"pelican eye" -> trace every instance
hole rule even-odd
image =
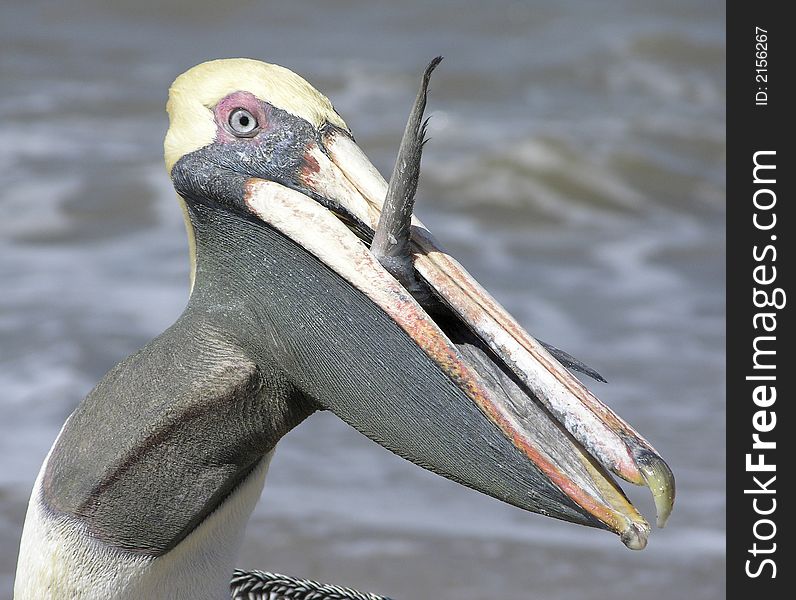
[[[241,108],[237,108],[231,112],[228,120],[230,128],[235,135],[242,136],[251,136],[255,134],[258,128],[258,124],[256,118],[248,110]]]

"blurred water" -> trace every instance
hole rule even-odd
[[[435,477],[387,453],[331,416],[316,415],[281,442],[247,538],[240,564],[359,586],[403,598],[722,598],[724,545],[724,7],[722,2],[431,2],[293,1],[284,4],[133,0],[110,3],[89,0],[55,3],[34,0],[2,7],[0,30],[0,461],[0,598],[10,594],[24,509],[35,474],[64,419],[107,369],[169,325],[181,311],[187,296],[186,242],[182,221],[161,161],[166,88],[177,74],[204,59],[245,55],[283,64],[301,73],[330,97],[376,165],[388,174],[421,68],[436,53],[447,57],[432,83],[432,118],[418,212],[435,233],[530,331],[595,365],[612,383],[595,391],[658,447],[678,476],[678,503],[667,530],[657,531],[643,553],[630,553],[611,535],[529,515]],[[653,511],[645,492],[628,491],[649,516]]]

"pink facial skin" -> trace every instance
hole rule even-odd
[[[228,95],[217,103],[213,110],[218,127],[215,142],[226,143],[241,139],[256,138],[259,133],[268,129],[270,125],[270,108],[248,91],[238,91]],[[229,121],[229,115],[238,108],[242,108],[250,112],[257,119],[258,129],[253,134],[243,138],[234,134],[230,128]]]

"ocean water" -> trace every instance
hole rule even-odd
[[[331,98],[376,166],[388,175],[423,66],[438,53],[447,57],[432,80],[430,138],[424,158],[417,212],[449,250],[533,333],[595,366],[611,383],[590,387],[662,452],[677,476],[678,500],[667,529],[654,532],[645,552],[630,552],[612,535],[528,514],[434,476],[388,453],[330,415],[315,415],[279,443],[263,495],[248,530],[240,564],[377,591],[401,599],[570,598],[711,599],[724,596],[724,222],[725,216],[724,7],[722,2],[479,2],[293,1],[286,3],[124,0],[120,2],[31,0],[0,8],[0,579],[0,598],[10,597],[24,511],[35,475],[63,421],[106,370],[174,322],[188,298],[188,270],[185,231],[162,161],[166,90],[175,76],[201,60],[242,55],[282,64],[302,74]],[[625,486],[629,495],[649,517],[655,514],[646,491]]]

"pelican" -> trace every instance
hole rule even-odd
[[[164,145],[166,167],[185,216],[191,259],[190,296],[183,313],[171,327],[110,370],[66,420],[35,481],[24,526],[15,583],[15,599],[229,599],[230,581],[246,524],[263,488],[268,467],[279,439],[317,410],[329,410],[380,445],[424,468],[527,511],[616,533],[631,550],[644,548],[651,528],[612,477],[651,488],[660,527],[665,523],[674,503],[674,479],[668,465],[644,438],[593,395],[567,368],[597,375],[570,356],[531,337],[436,240],[412,211],[424,127],[421,123],[431,65],[425,74],[389,185],[374,168],[329,100],[290,69],[249,59],[224,59],[199,64],[178,77],[170,88],[167,107],[170,122]],[[268,574],[235,572],[232,593],[246,597],[374,598],[378,596]]]

